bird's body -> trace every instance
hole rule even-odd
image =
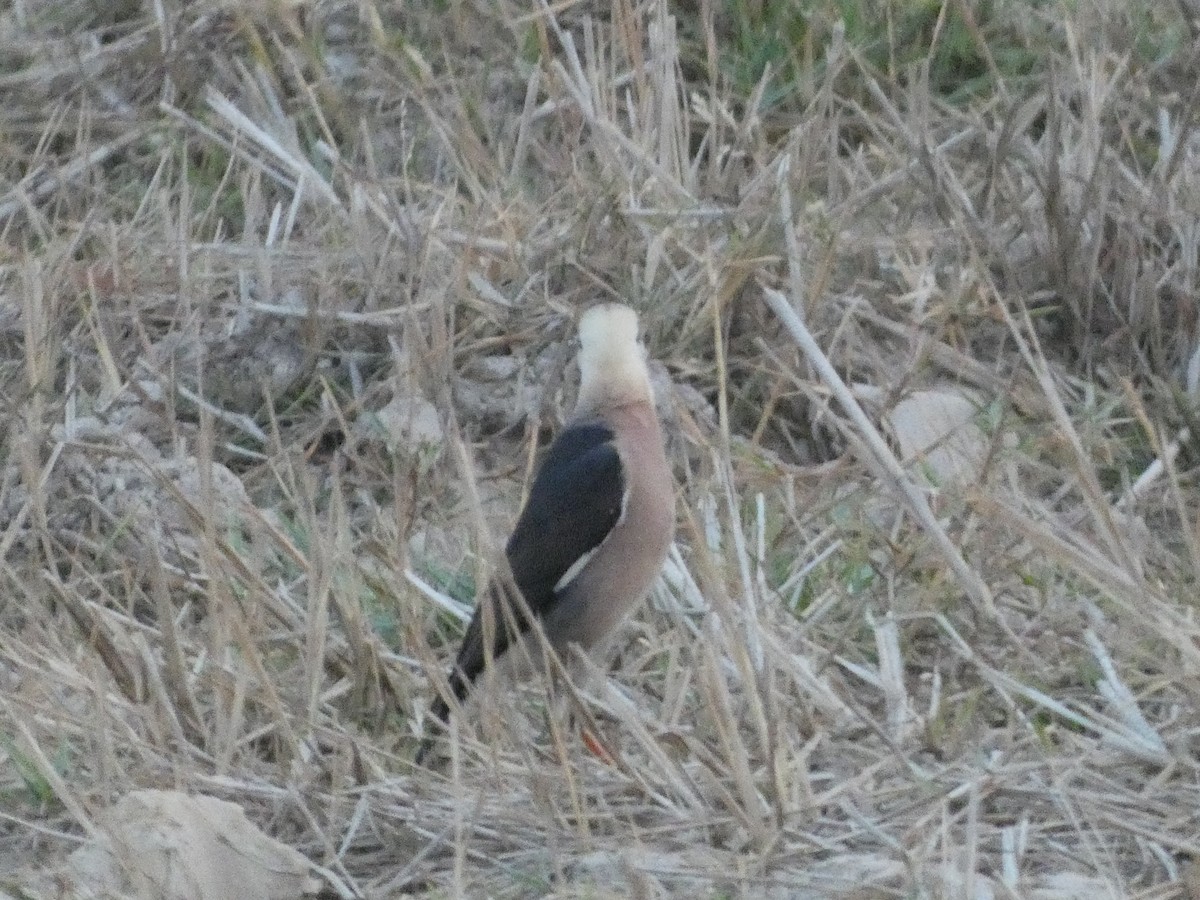
[[[653,406],[636,405],[608,410],[608,420],[616,420],[614,445],[626,477],[624,500],[619,519],[620,527],[613,527],[579,574],[557,593],[554,604],[546,615],[547,635],[553,635],[552,644],[560,651],[573,642],[585,649],[594,649],[614,632],[634,605],[646,596],[660,572],[674,533],[674,496],[669,467],[662,450],[662,436]]]
[[[502,603],[511,595],[507,579],[497,579],[481,599],[463,640],[448,682],[455,700],[463,700],[490,659],[499,659],[520,642],[537,652],[527,638],[531,613],[551,647],[562,656],[572,645],[595,653],[650,590],[663,565],[675,529],[673,484],[633,310],[619,304],[606,304],[587,310],[580,323],[580,391],[575,411],[546,454],[505,551],[512,584],[521,592],[521,602]],[[437,697],[430,710],[432,719],[445,724],[450,711],[447,698]],[[419,764],[430,747],[428,738],[416,758]]]

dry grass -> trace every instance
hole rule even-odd
[[[37,881],[94,829],[98,812],[134,788],[173,787],[237,801],[257,824],[319,865],[330,896],[1197,897],[1200,838],[1200,518],[1196,467],[1200,202],[1196,28],[1180,12],[1110,1],[1001,3],[1003,22],[948,2],[924,39],[977,53],[980,84],[965,98],[943,89],[947,72],[866,42],[870,27],[895,34],[899,4],[842,2],[827,9],[887,11],[885,20],[811,21],[795,48],[746,80],[741,52],[769,19],[770,4],[634,2],[254,3],[116,4],[25,0],[0,13],[0,589],[0,894],[51,896]],[[640,308],[663,378],[679,485],[679,550],[647,610],[629,625],[610,679],[590,679],[572,691],[619,757],[610,767],[590,756],[541,688],[493,705],[460,728],[445,771],[411,770],[421,713],[458,633],[458,618],[516,506],[537,446],[569,406],[571,317],[605,296]],[[900,403],[919,395],[967,397],[977,408],[969,479],[902,456]]]

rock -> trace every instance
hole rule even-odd
[[[483,381],[506,381],[516,378],[521,368],[521,360],[511,355],[493,355],[474,358],[467,367],[469,374]]]
[[[437,410],[432,403],[418,396],[396,396],[374,415],[383,429],[388,450],[393,452],[397,450],[415,451],[423,447],[440,448],[444,442],[444,433]]]
[[[950,388],[926,391],[916,391],[901,400],[883,416],[883,422],[896,440],[902,461],[906,463],[916,461],[916,470],[924,473],[934,486],[972,484],[978,479],[987,451],[987,439],[975,420],[979,410],[974,402]]]
[[[248,820],[241,806],[209,796],[194,796],[176,791],[140,790],[127,794],[99,817],[97,833],[91,841],[73,852],[55,882],[61,886],[69,884],[75,897],[157,897],[163,900],[227,900],[234,897],[252,897],[272,900],[316,895],[320,886],[307,859],[294,849],[273,839]]]

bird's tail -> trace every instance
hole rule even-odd
[[[431,703],[427,716],[426,733],[413,760],[416,766],[422,766],[435,743],[445,731],[449,723],[450,706],[446,698],[439,693]],[[450,677],[450,688],[456,700],[460,701],[466,696],[468,686],[457,667]]]
[[[474,682],[491,658],[498,657],[506,651],[516,636],[528,630],[531,618],[526,601],[511,581],[496,577],[489,586],[481,601],[491,609],[489,613],[478,607],[466,631],[454,666],[449,677],[449,694],[460,703],[466,698]],[[414,759],[416,766],[422,764],[438,738],[447,728],[451,705],[446,696],[439,693],[432,702],[429,711],[427,732]]]

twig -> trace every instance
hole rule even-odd
[[[913,514],[933,541],[965,590],[977,607],[994,617],[996,613],[991,592],[981,578],[968,564],[936,518],[924,495],[909,478],[881,435],[864,412],[845,383],[783,294],[776,290],[764,287],[764,300],[781,321],[849,417],[866,451],[864,461],[874,469],[878,476],[894,483]]]

